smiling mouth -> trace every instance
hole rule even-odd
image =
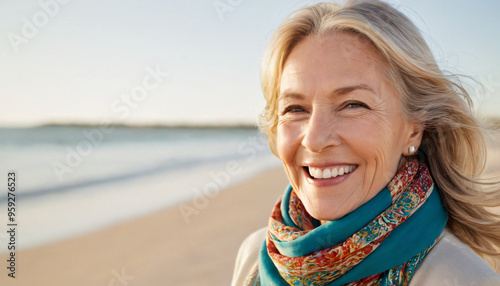
[[[338,177],[351,173],[359,166],[357,165],[345,165],[343,166],[334,167],[328,168],[316,168],[305,166],[304,168],[311,178],[316,179],[326,179]]]

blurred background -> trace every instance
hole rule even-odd
[[[270,209],[287,183],[280,161],[270,153],[265,136],[257,131],[257,117],[265,104],[259,86],[260,59],[271,34],[289,13],[303,6],[321,1],[278,0],[274,1],[214,0],[131,1],[59,0],[0,1],[0,132],[0,285],[70,285],[228,285],[239,244],[252,230],[265,226]],[[466,82],[476,96],[476,112],[481,118],[491,120],[500,117],[500,39],[498,35],[500,2],[494,0],[472,1],[458,0],[387,1],[409,16],[421,29],[443,70],[473,76],[478,82]],[[17,173],[16,206],[16,279],[8,278],[5,266],[8,252],[7,175],[11,170]]]

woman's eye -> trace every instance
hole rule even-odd
[[[296,113],[305,111],[302,107],[298,106],[288,106],[290,107],[286,107],[282,113],[282,115],[286,114],[287,113]]]
[[[346,108],[358,108],[360,107],[367,108],[369,107],[364,104],[360,102],[351,102],[346,105]]]

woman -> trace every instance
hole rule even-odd
[[[484,208],[500,205],[498,184],[489,192],[475,179],[485,165],[485,132],[471,114],[471,98],[454,77],[442,73],[418,30],[408,18],[387,4],[379,1],[350,1],[345,6],[323,3],[301,9],[287,18],[274,34],[263,62],[262,85],[267,104],[261,118],[261,127],[268,135],[270,146],[276,156],[281,159],[291,184],[273,210],[267,228],[258,231],[246,239],[240,250],[232,285],[500,285],[500,277],[480,256],[498,254],[495,245],[500,245],[500,222],[497,216]]]

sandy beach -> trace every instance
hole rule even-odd
[[[18,269],[16,279],[7,278],[5,268],[0,276],[0,285],[49,285],[54,286],[107,285],[230,285],[234,261],[240,244],[248,234],[266,225],[269,212],[288,183],[282,168],[260,174],[250,180],[221,191],[216,197],[210,198],[206,207],[200,209],[198,214],[190,216],[187,224],[178,206],[97,232],[73,239],[19,252],[17,256]]]
[[[202,202],[198,202],[197,208],[187,220],[181,211],[181,206],[192,211],[197,202],[193,201],[99,231],[72,239],[18,252],[16,279],[7,278],[5,267],[0,276],[0,285],[46,285],[57,286],[110,285],[229,285],[231,279],[235,257],[240,244],[249,233],[266,225],[270,210],[288,183],[284,171],[279,168],[258,175],[246,181],[228,188]],[[490,166],[498,167],[500,147],[490,152]],[[496,270],[500,272],[498,265]]]

